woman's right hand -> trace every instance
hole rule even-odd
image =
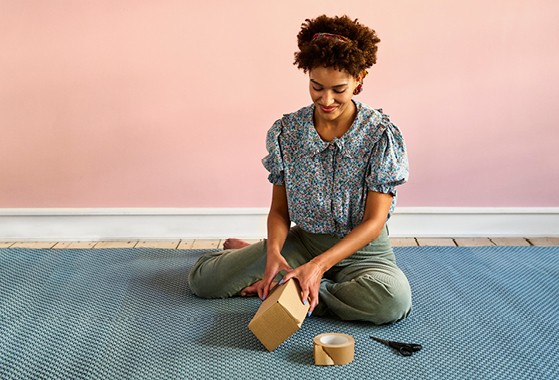
[[[290,272],[294,269],[288,264],[284,257],[280,254],[268,253],[266,260],[266,267],[263,279],[242,290],[245,295],[257,293],[260,299],[265,301],[270,291],[276,283],[274,280],[277,275],[282,271]]]

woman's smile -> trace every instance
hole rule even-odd
[[[326,113],[330,113],[336,110],[337,106],[332,106],[324,107],[326,106],[319,105],[320,109],[324,112]]]

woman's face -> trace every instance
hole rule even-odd
[[[315,105],[315,117],[325,121],[334,121],[341,117],[352,116],[353,108],[353,104],[351,100],[353,96],[353,92],[359,83],[356,78],[347,72],[338,70],[333,68],[318,67],[313,69],[309,73],[310,82],[309,87],[312,100]]]

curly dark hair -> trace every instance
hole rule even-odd
[[[368,27],[359,23],[357,19],[351,20],[348,16],[332,17],[323,15],[311,20],[307,18],[297,36],[299,51],[295,53],[295,65],[306,73],[316,67],[330,67],[346,71],[356,77],[364,70],[376,63],[377,45],[380,41],[375,31]],[[313,40],[313,36],[317,33],[329,33],[338,35],[348,38],[350,42],[345,42],[338,39],[326,38]]]

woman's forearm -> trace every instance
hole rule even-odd
[[[336,244],[329,249],[313,259],[311,261],[319,266],[323,273],[344,259],[348,257],[374,240],[380,235],[384,226],[384,221],[370,219],[360,224]]]
[[[283,215],[273,210],[272,209],[268,215],[267,224],[267,254],[280,254],[288,234],[290,226],[290,220]]]
[[[325,272],[336,264],[354,253],[380,236],[381,232],[385,225],[392,200],[392,195],[369,191],[367,198],[363,221],[348,234],[336,244],[311,261],[316,264]]]

